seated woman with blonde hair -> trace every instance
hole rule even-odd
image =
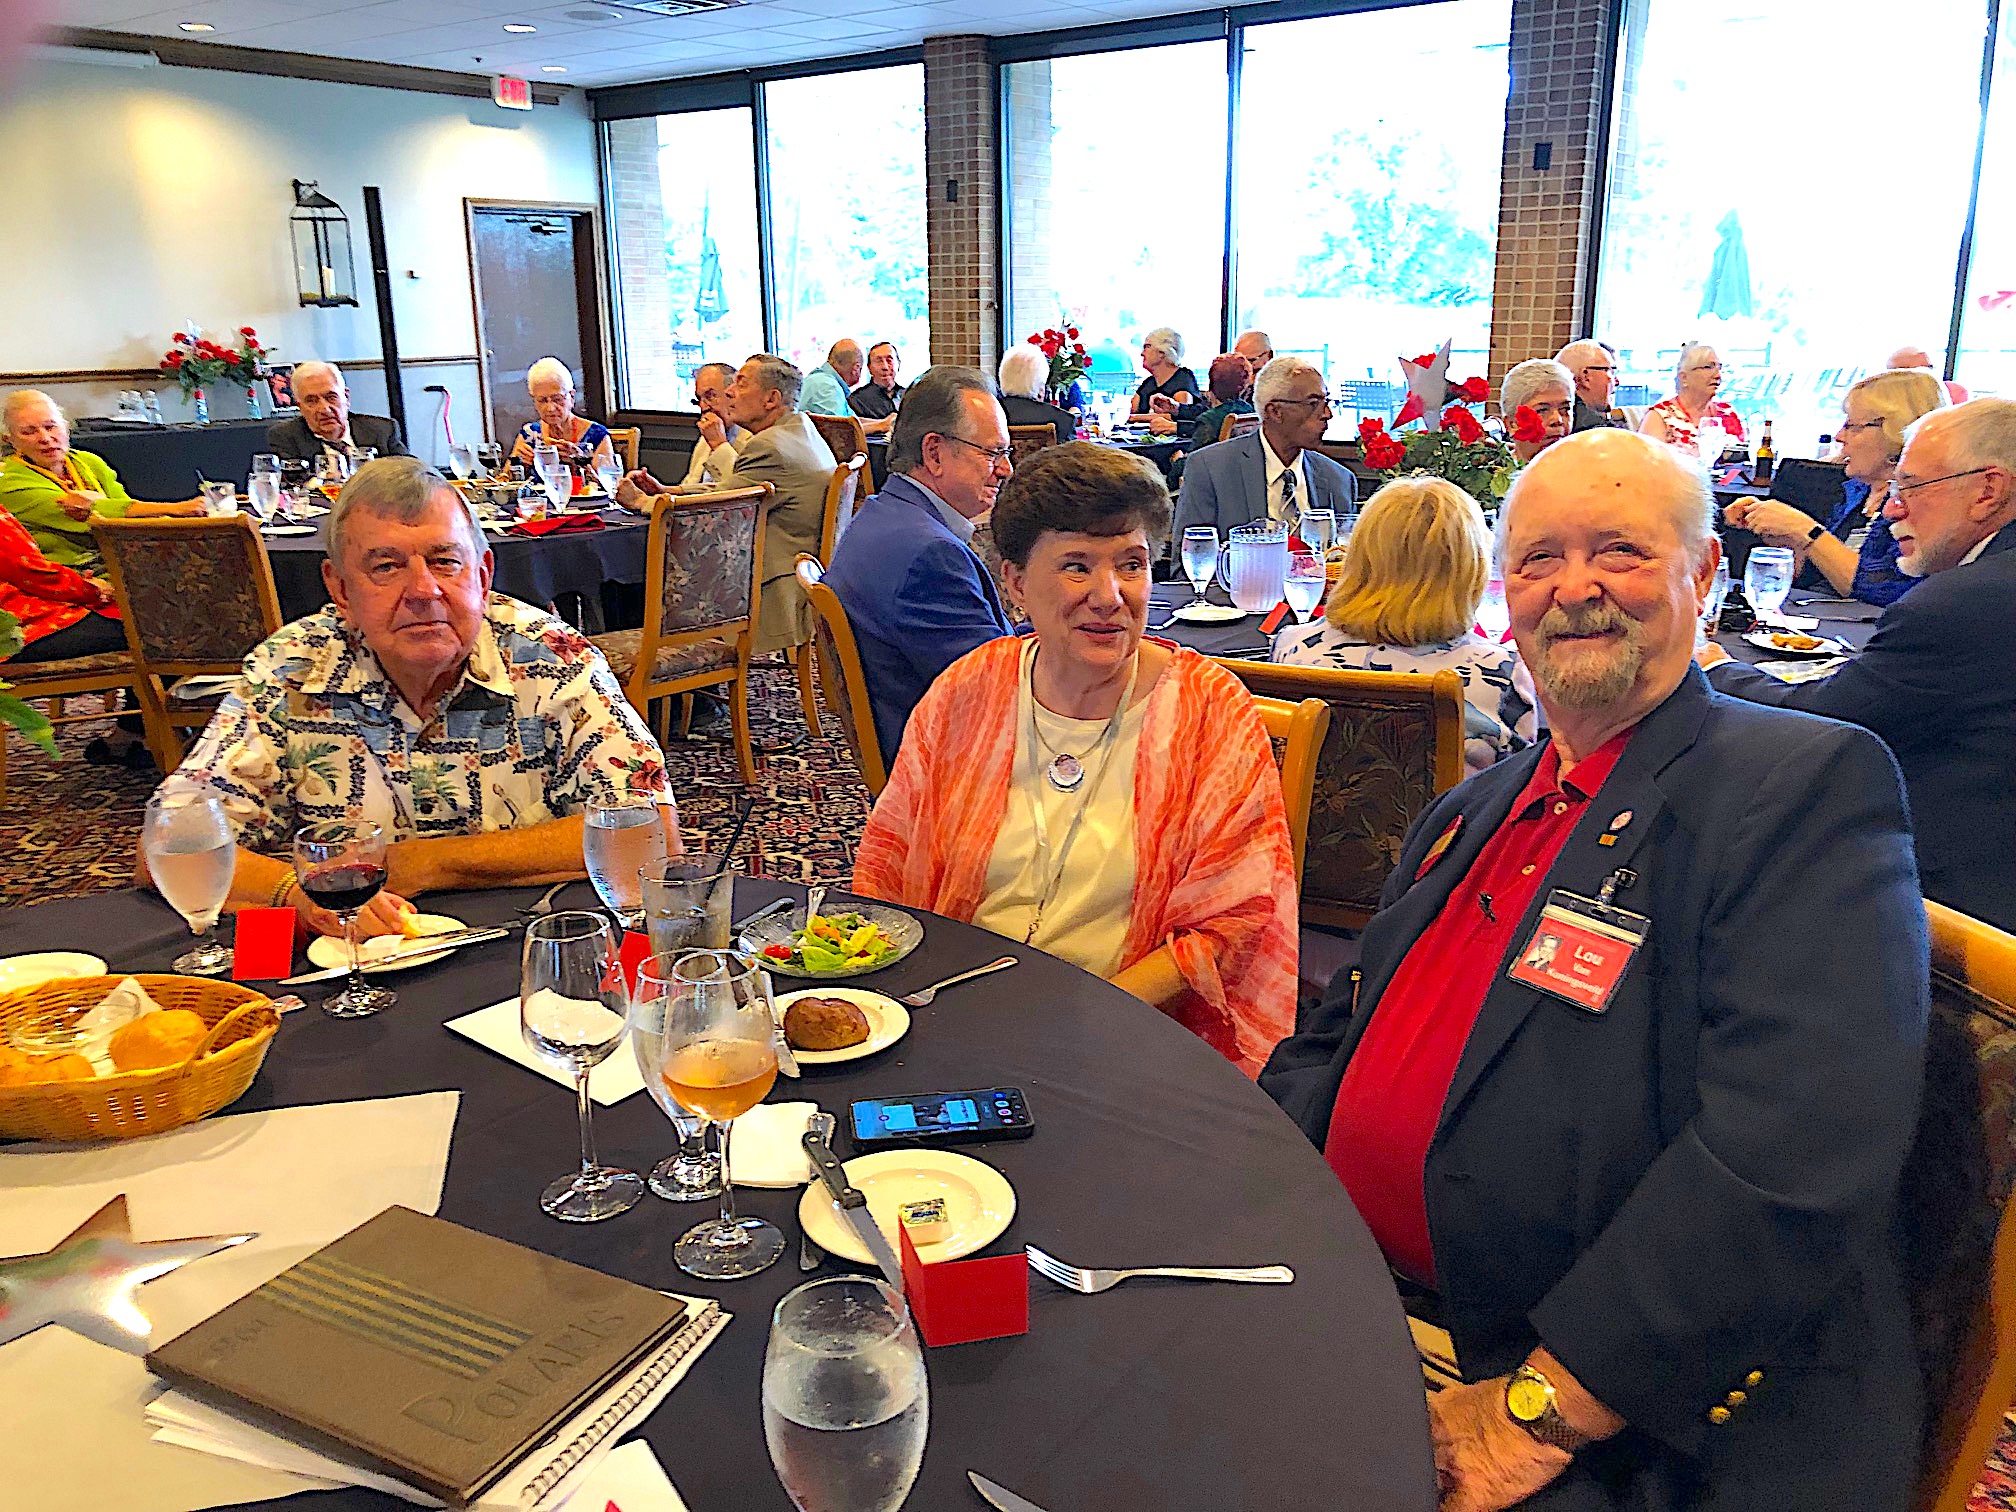
[[[1155,548],[1171,521],[1171,502],[1159,474],[1139,457],[1087,442],[1044,449],[1004,485],[991,517],[1010,598],[1029,616],[1035,634],[987,643],[942,672],[911,715],[889,783],[872,812],[858,851],[853,888],[863,895],[934,910],[1038,947],[1108,979],[1186,1026],[1252,1077],[1293,1025],[1298,938],[1296,888],[1284,804],[1269,740],[1253,700],[1232,674],[1191,650],[1143,636]]]
[[[1365,506],[1349,541],[1341,574],[1330,592],[1323,622],[1284,629],[1273,644],[1275,663],[1392,672],[1456,671],[1465,683],[1466,764],[1478,771],[1533,741],[1537,731],[1534,694],[1513,646],[1489,641],[1473,629],[1490,573],[1491,545],[1478,504],[1464,491],[1446,480],[1416,474],[1387,483]]]

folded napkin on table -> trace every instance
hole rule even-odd
[[[598,515],[591,513],[575,513],[521,521],[509,527],[508,533],[534,537],[560,533],[571,533],[601,530],[605,525]]]
[[[763,1188],[785,1188],[806,1184],[813,1178],[810,1161],[800,1141],[819,1105],[806,1101],[757,1105],[735,1121],[731,1150],[732,1173],[735,1184]]]

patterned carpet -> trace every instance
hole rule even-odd
[[[15,736],[8,739],[5,801],[0,806],[0,907],[129,885],[142,810],[159,776],[152,770],[89,766],[81,759],[84,743],[110,729],[96,722],[68,727],[59,736],[60,759],[53,763]],[[865,821],[869,802],[845,742],[829,717],[820,740],[807,734],[793,678],[783,669],[758,667],[751,676],[751,725],[759,753],[758,801],[737,859],[742,873],[797,880],[842,879],[851,873],[853,843]],[[732,747],[724,735],[669,744],[666,760],[687,830],[722,840],[746,793],[737,776]]]
[[[1991,1453],[1987,1464],[1969,1499],[1967,1512],[2016,1512],[2016,1420],[2005,1419],[2002,1434]]]

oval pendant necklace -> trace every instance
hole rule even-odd
[[[1050,786],[1060,792],[1073,792],[1083,784],[1085,774],[1083,766],[1077,757],[1068,752],[1063,752],[1056,755],[1045,767],[1045,776]]]

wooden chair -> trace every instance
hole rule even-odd
[[[856,453],[847,463],[835,469],[827,493],[821,531],[821,547],[817,561],[830,562],[839,540],[853,519],[867,462],[866,453]],[[802,709],[808,729],[816,738],[823,733],[818,714],[814,680],[813,657],[808,650],[809,643],[787,648],[787,656],[793,667],[799,687]]]
[[[795,573],[815,616],[812,650],[818,661],[818,682],[828,706],[838,719],[871,799],[879,796],[889,780],[874,725],[863,669],[846,610],[832,589],[823,583],[823,567],[817,558],[802,553],[795,558]]]
[[[119,605],[128,644],[139,669],[138,697],[153,745],[167,770],[180,760],[183,745],[177,730],[203,728],[222,693],[185,699],[171,692],[172,682],[185,677],[236,677],[247,654],[283,624],[269,557],[254,517],[242,512],[233,517],[106,519],[94,522],[93,530]]]
[[[1018,470],[1031,458],[1041,451],[1059,444],[1055,425],[1051,424],[1009,425],[1009,434],[1012,466]]]
[[[836,416],[811,414],[807,417],[832,451],[836,463],[843,466],[856,455],[867,455],[867,437],[859,420],[852,415]]]
[[[1298,889],[1302,880],[1317,759],[1331,722],[1331,708],[1319,698],[1310,697],[1296,701],[1260,696],[1254,697],[1271,741],[1277,743],[1277,753]]]
[[[1374,672],[1227,660],[1223,664],[1257,696],[1276,699],[1319,699],[1330,708],[1331,718],[1315,766],[1301,893],[1301,915],[1306,923],[1360,929],[1377,908],[1380,891],[1413,821],[1434,797],[1463,778],[1463,688],[1455,671],[1426,674]]]
[[[638,469],[641,449],[641,427],[607,427],[616,454],[622,459],[625,473]]]
[[[735,749],[742,782],[753,786],[757,777],[748,716],[748,672],[762,580],[763,516],[775,490],[765,485],[694,496],[661,495],[654,498],[647,547],[648,576],[642,629],[593,636],[633,705],[648,718],[652,703],[708,687],[728,686]],[[669,705],[664,705],[656,725],[662,741],[669,735]]]
[[[1220,440],[1231,440],[1251,434],[1259,430],[1262,418],[1256,413],[1245,413],[1228,416],[1220,435]]]
[[[1928,900],[1933,972],[1925,1083],[1914,1144],[1904,1170],[1900,1202],[1901,1238],[1929,1409],[1914,1512],[1963,1512],[2016,1393],[2016,1138],[2016,937]]]

